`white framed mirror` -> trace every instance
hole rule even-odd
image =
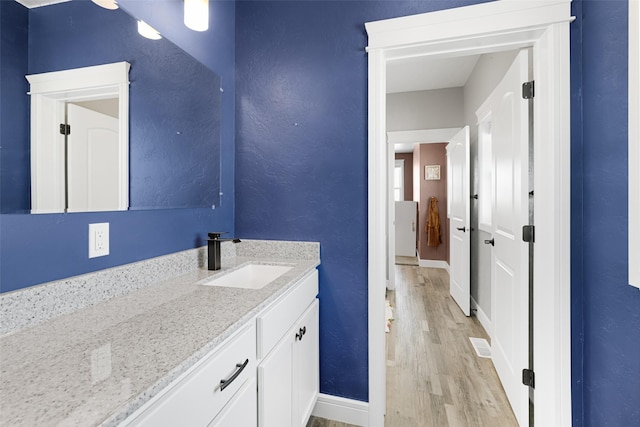
[[[107,64],[26,76],[30,84],[31,107],[31,213],[46,213],[127,210],[129,205],[128,183],[129,169],[129,62]],[[115,111],[108,114],[97,110],[112,110],[111,104],[116,104]],[[107,106],[101,108],[95,105]]]

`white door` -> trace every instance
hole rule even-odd
[[[492,338],[492,356],[495,367],[519,424],[525,427],[529,422],[529,388],[522,384],[522,369],[529,366],[528,244],[522,241],[522,226],[529,224],[529,101],[522,98],[522,84],[529,80],[528,51],[523,50],[518,55],[509,69],[490,97],[491,102],[494,187],[493,214],[492,287],[492,322],[494,326],[494,334]]]
[[[395,201],[395,255],[399,256],[416,257],[416,252],[417,206],[417,202],[409,201]]]
[[[67,138],[67,157],[68,161],[67,170],[68,212],[116,210],[119,208],[119,152],[118,119],[74,104],[67,104],[67,123],[71,126],[71,131]]]
[[[450,166],[447,183],[449,187],[450,203],[450,294],[466,316],[470,316],[470,196],[469,126],[464,126],[451,140],[447,146],[448,162]]]

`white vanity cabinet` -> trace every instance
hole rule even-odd
[[[258,426],[263,427],[305,427],[318,396],[319,384],[319,341],[318,301],[316,297],[318,290],[318,274],[316,269],[257,317],[258,355]]]
[[[201,427],[305,427],[318,397],[319,385],[319,360],[318,277],[318,272],[314,269],[210,353],[125,420],[121,426],[134,427],[173,427],[178,426]]]
[[[256,389],[255,385],[256,367],[256,338],[255,325],[251,322],[228,339],[177,379],[163,391],[138,410],[123,423],[124,426],[148,427],[203,426],[256,426]]]

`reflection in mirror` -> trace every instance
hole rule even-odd
[[[102,113],[92,108],[86,108],[78,103],[69,102],[66,106],[67,118],[66,123],[73,132],[68,131],[67,140],[67,177],[66,181],[67,189],[67,212],[102,211],[119,210],[120,204],[119,180],[120,176],[118,141],[119,137],[118,129],[119,125],[118,117]],[[119,99],[109,99],[113,101],[117,104]],[[88,101],[92,103],[97,101]]]
[[[78,212],[124,210],[128,209],[128,136],[129,62],[116,63],[26,76],[30,84],[31,106],[31,175],[32,213]]]
[[[105,10],[89,1],[75,1],[29,9],[15,2],[1,1],[0,6],[2,21],[2,123],[14,123],[13,127],[1,126],[2,160],[0,206],[3,213],[30,211],[30,159],[29,103],[26,75],[125,61],[131,64],[129,98],[129,209],[183,208],[210,207],[218,205],[220,181],[220,78],[213,72],[167,40],[148,40],[137,34],[137,21],[121,10]]]

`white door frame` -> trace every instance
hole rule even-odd
[[[384,320],[386,205],[387,201],[386,90],[386,61],[414,56],[459,56],[532,46],[536,87],[534,107],[534,133],[535,183],[536,229],[534,280],[534,366],[536,377],[535,422],[541,426],[571,426],[571,370],[570,297],[570,127],[569,24],[572,20],[569,0],[521,1],[499,1],[364,24],[369,38],[368,55],[368,100],[369,104],[368,149],[368,305],[369,427],[384,426],[385,400],[385,343]]]
[[[119,200],[117,210],[127,210],[129,206],[129,75],[130,65],[127,61],[25,76],[30,83],[31,107],[31,213],[60,213],[65,211],[65,192],[64,177],[66,173],[64,165],[64,139],[56,132],[60,123],[65,123],[65,103],[113,98],[118,98],[119,130],[119,183]]]
[[[395,162],[394,148],[393,144],[387,144],[387,150],[388,166],[387,170],[388,182],[387,198],[388,202],[386,206],[387,212],[387,251],[386,288],[390,290],[395,290],[395,256],[396,252],[395,243],[395,220],[394,197],[394,185],[393,181]]]
[[[438,128],[436,129],[425,129],[405,131],[391,131],[387,132],[387,138],[388,151],[387,160],[389,167],[389,174],[392,174],[395,163],[395,144],[424,144],[449,142],[452,137],[463,128]],[[388,211],[387,220],[388,239],[387,268],[387,289],[395,291],[395,209],[391,209],[394,205],[393,188],[393,182],[386,183],[389,186],[387,206]],[[416,247],[416,255],[420,261],[418,249]],[[419,219],[416,224],[419,233]]]

